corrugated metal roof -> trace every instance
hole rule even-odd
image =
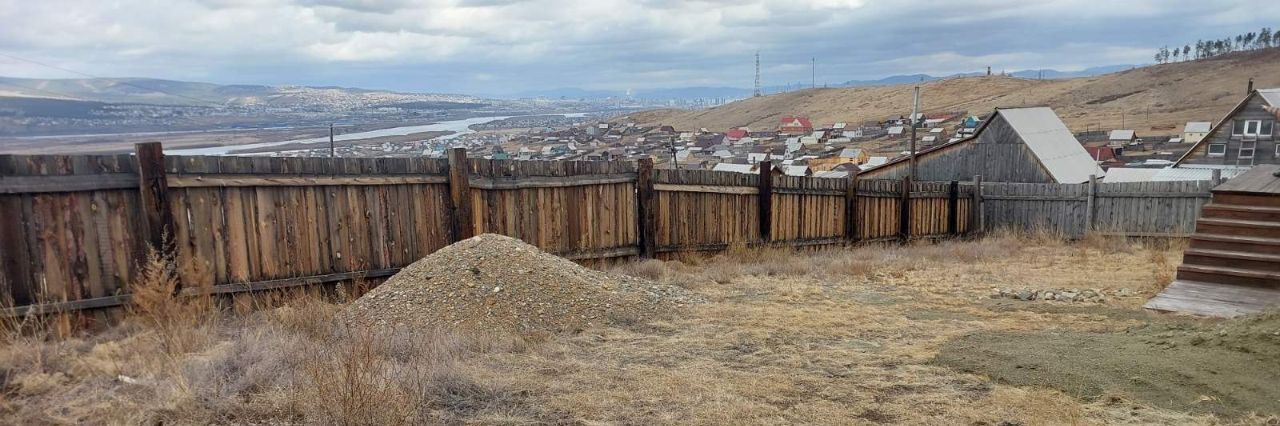
[[[1270,89],[1262,89],[1258,90],[1259,94],[1263,97],[1266,102],[1273,106],[1280,107],[1280,88],[1272,88]]]
[[[741,164],[719,163],[714,166],[712,170],[717,171],[722,171],[744,173],[753,173],[753,166],[749,164]]]
[[[1205,133],[1209,132],[1212,126],[1212,122],[1187,122],[1184,127],[1184,133]]]
[[[1103,175],[1102,171],[1055,113],[1048,107],[999,109],[998,114],[1004,117],[1030,148],[1053,178],[1060,183],[1079,183],[1087,181],[1090,175]]]
[[[1134,138],[1135,132],[1134,130],[1112,130],[1109,135],[1109,140],[1129,140]]]
[[[806,176],[809,170],[808,166],[804,165],[788,165],[784,167],[784,174],[788,176]]]
[[[1199,181],[1205,181],[1212,180],[1212,171],[1216,168],[1205,168],[1172,167],[1168,168],[1113,168],[1109,169],[1103,181],[1108,183],[1123,182]],[[1219,168],[1222,179],[1230,179],[1246,171],[1248,167],[1230,167],[1226,168]]]
[[[889,159],[888,157],[880,156],[872,156],[874,157],[869,157],[868,161],[864,164],[864,168],[867,167],[871,167],[881,165],[887,163]]]
[[[824,178],[844,178],[848,177],[848,172],[842,171],[822,171],[814,173],[813,177]]]
[[[1147,182],[1152,181],[1157,172],[1163,169],[1143,168],[1111,168],[1106,171],[1106,175],[1102,181],[1108,183],[1129,182]]]

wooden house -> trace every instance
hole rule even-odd
[[[1271,111],[1280,108],[1280,88],[1253,90],[1200,140],[1187,151],[1176,163],[1176,167],[1216,166],[1218,168],[1244,168],[1259,164],[1280,164],[1280,144],[1276,143],[1275,132],[1275,124],[1280,115]]]
[[[1224,317],[1260,312],[1280,306],[1280,175],[1280,165],[1260,165],[1214,188],[1211,202],[1204,206],[1174,281],[1144,306],[1151,309]]]
[[[994,182],[1054,183],[1083,183],[1092,175],[1102,176],[1103,172],[1053,111],[1045,106],[1024,108],[999,108],[969,137],[920,151],[916,156],[917,170],[916,181],[971,181],[975,175],[982,175],[984,180]],[[861,176],[872,179],[899,179],[909,174],[909,158],[904,156],[863,171]]]

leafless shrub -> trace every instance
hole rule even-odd
[[[179,294],[179,279],[172,256],[150,249],[131,288],[132,300],[127,309],[132,319],[152,331],[163,351],[171,356],[199,349],[211,341],[207,330],[216,318],[216,308],[208,285],[189,288]]]

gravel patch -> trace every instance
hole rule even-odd
[[[604,324],[631,325],[667,315],[684,305],[702,302],[700,297],[684,289],[627,276],[596,271],[547,253],[517,239],[493,234],[483,234],[448,246],[404,268],[384,283],[357,300],[339,315],[340,320],[367,326],[398,326],[452,328],[486,332],[493,331],[566,333]]]

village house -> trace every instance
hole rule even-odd
[[[1280,145],[1275,142],[1275,123],[1280,117],[1280,87],[1271,89],[1253,90],[1209,130],[1204,137],[1187,151],[1176,163],[1176,167],[1199,168],[1241,169],[1258,164],[1280,164]]]
[[[1205,137],[1212,128],[1212,122],[1187,122],[1182,133],[1180,143],[1197,143]]]
[[[1110,131],[1108,138],[1108,145],[1114,148],[1123,148],[1137,141],[1136,132],[1133,130],[1122,129]]]
[[[802,135],[812,133],[814,129],[813,125],[809,118],[798,116],[786,116],[782,118],[778,131],[780,133],[796,135]]]
[[[928,181],[972,180],[975,175],[982,175],[985,181],[995,182],[1056,183],[1083,183],[1092,175],[1103,176],[1102,171],[1055,113],[1047,107],[1025,108],[1000,108],[977,130],[974,136],[921,151],[916,156],[917,180]],[[910,174],[909,157],[899,157],[882,165],[869,168],[862,172],[863,176],[874,179],[899,179]]]

